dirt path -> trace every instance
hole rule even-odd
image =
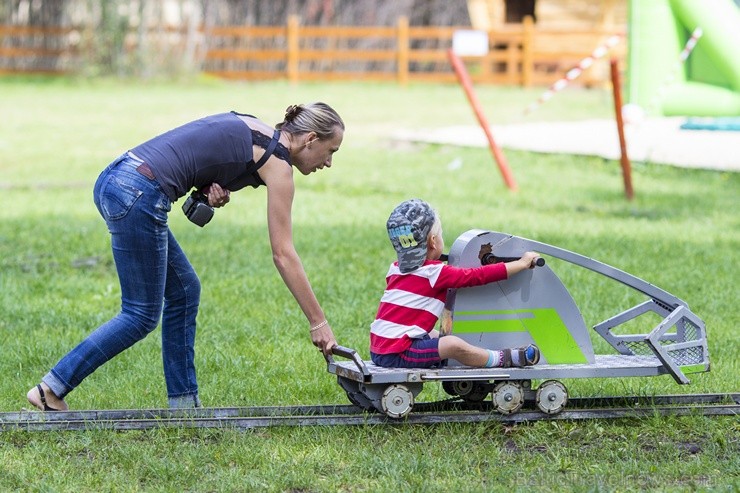
[[[646,162],[672,165],[682,167],[735,171],[740,171],[740,131],[698,130],[687,130],[679,128],[687,119],[681,117],[648,119],[638,124],[626,125],[625,132],[630,160],[634,162]],[[549,122],[503,125],[495,125],[491,127],[496,143],[501,147],[539,152],[602,156],[608,159],[619,160],[619,141],[615,122],[611,120],[586,120],[573,122]],[[486,136],[479,126],[455,126],[428,130],[419,129],[397,132],[393,137],[399,140],[480,147],[488,147]]]

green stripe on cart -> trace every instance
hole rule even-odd
[[[528,332],[539,349],[549,364],[569,364],[588,363],[587,359],[554,308],[526,310],[499,310],[455,312],[455,318],[452,332],[457,334],[474,333],[491,333]],[[489,318],[482,320],[458,320],[465,316],[484,316]],[[507,318],[498,318],[503,316]]]

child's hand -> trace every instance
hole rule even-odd
[[[511,277],[513,275],[517,273],[527,269],[531,269],[535,267],[535,263],[539,256],[536,252],[525,252],[523,256],[518,260],[511,262],[506,262],[507,277]]]
[[[539,256],[537,253],[533,252],[525,252],[525,254],[519,259],[523,262],[526,267],[525,268],[533,269],[535,267],[535,263]]]
[[[442,336],[451,334],[452,330],[452,315],[449,309],[445,308],[441,316],[440,321],[440,331],[439,331]]]

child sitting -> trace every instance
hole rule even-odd
[[[518,260],[506,263],[497,263],[475,268],[460,268],[448,265],[439,260],[444,248],[440,218],[430,205],[419,199],[406,200],[395,208],[387,222],[389,238],[397,253],[398,261],[392,263],[386,277],[387,287],[381,299],[375,321],[371,324],[370,341],[371,359],[376,365],[386,367],[426,368],[439,365],[443,359],[452,358],[467,366],[482,367],[522,367],[536,364],[539,360],[539,349],[533,344],[523,348],[490,350],[474,346],[455,336],[447,335],[441,337],[434,327],[443,311],[448,289],[476,286],[503,280],[521,271],[533,267],[538,255],[528,251]]]

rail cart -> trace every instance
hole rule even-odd
[[[574,378],[646,377],[669,374],[680,384],[690,383],[686,374],[709,371],[709,359],[704,322],[693,313],[684,301],[645,281],[599,261],[552,245],[498,232],[482,230],[470,230],[458,237],[452,246],[447,260],[450,265],[468,267],[520,258],[525,251],[532,251],[588,269],[627,286],[646,296],[646,300],[594,326],[593,330],[613,348],[612,354],[595,354],[591,339],[582,316],[571,295],[548,263],[518,274],[507,280],[477,287],[452,290],[448,296],[448,307],[452,313],[452,333],[475,345],[492,349],[537,344],[542,354],[538,365],[521,368],[472,368],[450,359],[443,367],[427,369],[383,368],[361,358],[355,350],[339,346],[334,348],[333,354],[347,359],[339,362],[329,357],[327,370],[337,376],[338,382],[353,404],[367,410],[377,410],[392,418],[403,418],[411,412],[415,399],[425,383],[439,381],[448,394],[470,401],[482,401],[491,393],[494,408],[505,415],[517,412],[525,402],[533,402],[541,412],[551,414],[560,412],[568,402],[568,390],[559,379]],[[650,313],[657,314],[660,322],[645,333],[633,334],[634,330],[619,330],[636,325],[634,320]],[[542,381],[535,389],[532,381]]]

